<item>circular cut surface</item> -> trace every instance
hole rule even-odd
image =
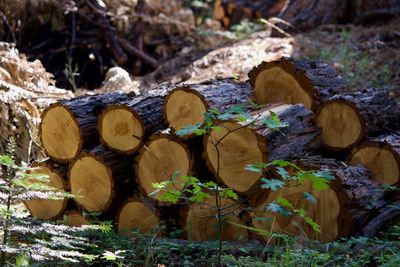
[[[143,136],[144,129],[141,123],[135,115],[130,110],[123,108],[113,108],[107,110],[101,119],[100,133],[103,140],[110,148],[123,152],[134,151],[141,143]]]
[[[178,143],[168,139],[169,138],[162,137],[152,141],[142,153],[138,163],[138,177],[139,183],[147,195],[151,194],[156,189],[151,184],[169,180],[178,170],[180,175],[175,178],[175,183],[173,189],[181,189],[183,185],[181,176],[188,175],[190,168],[190,160],[189,155],[185,149]],[[150,197],[154,199],[159,199],[163,192],[151,195]]]
[[[48,155],[57,160],[71,160],[76,156],[80,148],[81,139],[79,126],[66,108],[62,106],[55,106],[46,112],[41,124],[41,139],[44,147]]]
[[[257,101],[261,104],[276,103],[284,103],[295,104],[302,103],[306,107],[311,109],[313,101],[312,98],[306,90],[302,88],[298,81],[291,75],[281,68],[277,66],[275,67],[269,68],[259,73],[256,79],[255,84],[255,89]]]
[[[73,165],[70,172],[70,178],[71,193],[76,196],[75,201],[84,207],[88,212],[101,212],[108,208],[109,203],[112,196],[112,179],[111,174],[103,163],[90,156],[83,156],[76,161]]]
[[[400,167],[397,162],[395,157],[392,152],[388,149],[384,148],[380,148],[379,146],[372,145],[363,147],[357,151],[352,155],[351,162],[352,165],[364,164],[368,168],[372,174],[372,176],[378,183],[383,184],[393,185],[399,181],[400,173]]]
[[[36,199],[34,200],[26,201],[25,204],[30,212],[32,216],[42,220],[48,220],[53,219],[57,217],[62,213],[65,208],[67,203],[67,199],[53,200]],[[43,165],[40,165],[37,173],[45,174],[49,176],[48,186],[50,186],[63,191],[65,190],[63,181],[61,177],[60,177],[58,173],[54,172],[49,168]]]
[[[218,227],[216,217],[216,210],[208,206],[200,204],[193,204],[187,213],[186,230],[188,235],[188,239],[194,241],[201,241],[216,240],[218,237]],[[248,236],[247,230],[243,227],[238,226],[233,224],[244,225],[238,217],[231,214],[222,218],[222,239],[228,241],[246,240]],[[221,201],[221,207],[224,208],[224,213],[234,212],[238,207],[233,200],[222,198]],[[205,200],[204,203],[215,207],[215,196],[211,195],[211,197]]]
[[[166,107],[165,111],[166,115],[166,119],[170,127],[177,131],[186,126],[193,125],[197,123],[203,123],[204,119],[204,114],[207,110],[206,106],[196,91],[188,92],[191,89],[179,90],[179,89],[172,92],[168,98],[166,102]]]
[[[302,236],[314,240],[325,242],[333,241],[338,237],[339,231],[338,219],[340,212],[341,205],[337,195],[334,190],[330,188],[326,190],[312,190],[311,185],[302,185],[304,191],[309,192],[313,195],[317,203],[314,205],[303,196],[303,192],[298,187],[285,187],[276,191],[271,191],[266,201],[258,207],[256,212],[253,213],[253,218],[252,223],[254,227],[270,231],[274,231],[286,234],[292,236]],[[287,217],[270,212],[265,212],[265,207],[269,204],[277,200],[279,196],[287,199],[293,205],[295,209],[304,209],[307,213],[320,227],[321,233],[314,231],[303,219],[298,216],[293,216]],[[256,218],[271,218],[271,220],[261,220]],[[267,241],[270,236],[263,236]]]
[[[263,157],[262,152],[259,147],[259,142],[256,135],[253,130],[247,127],[237,130],[226,135],[228,129],[231,131],[241,127],[239,124],[232,122],[227,122],[222,125],[221,129],[212,131],[209,136],[206,136],[206,153],[207,159],[213,170],[214,174],[217,174],[218,164],[218,151],[219,151],[220,164],[219,169],[219,176],[224,183],[229,187],[241,193],[244,193],[252,187],[261,176],[261,174],[245,170],[245,167],[249,164],[254,164],[258,162],[263,162]],[[225,134],[226,136],[218,145],[218,150],[215,145]]]
[[[159,219],[151,209],[141,202],[137,201],[130,201],[125,204],[122,209],[118,217],[118,233],[129,236],[132,230],[136,229],[141,232],[146,233],[150,232],[154,227],[158,226],[160,222]]]
[[[331,102],[324,105],[321,109],[317,117],[317,122],[322,128],[322,136],[324,144],[332,148],[346,148],[356,143],[359,139],[362,134],[362,125],[359,117],[357,113],[350,105],[345,102]]]
[[[73,213],[69,213],[66,217],[66,222],[65,220],[64,224],[72,227],[80,227],[80,226],[89,224],[89,221],[81,214],[77,212],[71,212]]]

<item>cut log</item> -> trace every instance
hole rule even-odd
[[[363,164],[369,169],[372,175],[372,178],[382,185],[399,185],[400,175],[400,136],[395,134],[391,134],[378,137],[365,142],[354,149],[349,160],[352,165]]]
[[[204,122],[204,113],[212,108],[222,111],[232,106],[239,104],[248,102],[252,95],[250,87],[245,83],[239,83],[229,79],[224,80],[210,81],[199,84],[185,85],[177,88],[170,92],[167,96],[164,103],[164,116],[169,126],[172,130],[176,131],[186,126],[193,125]]]
[[[314,122],[314,114],[302,105],[278,105],[264,110],[259,114],[253,116],[257,119],[255,127],[249,128],[235,122],[228,122],[222,123],[222,129],[213,130],[210,134],[204,137],[205,157],[208,165],[210,169],[224,184],[240,193],[244,194],[251,193],[252,187],[256,186],[261,175],[256,173],[245,170],[247,165],[277,159],[288,159],[306,155],[320,147],[320,139],[319,141],[320,130]],[[271,111],[275,112],[280,118],[283,123],[287,123],[288,127],[281,129],[281,132],[271,130],[261,122],[268,117]]]
[[[322,127],[323,131],[322,135],[325,146],[330,149],[339,150],[344,150],[349,149],[360,143],[366,136],[376,136],[383,132],[400,130],[400,106],[395,99],[391,99],[391,92],[379,89],[366,89],[366,90],[343,94],[331,97],[321,105],[317,113],[317,118],[318,124]]]
[[[138,150],[143,145],[143,140],[155,132],[166,128],[163,116],[163,103],[164,97],[167,91],[156,91],[157,93],[152,92],[152,94],[145,96],[134,97],[128,96],[117,103],[109,105],[100,115],[98,121],[98,131],[100,135],[102,144],[115,152],[125,154],[131,154]]]
[[[347,84],[342,77],[337,74],[334,68],[322,62],[300,61],[296,61],[282,57],[280,60],[269,62],[264,62],[249,72],[250,82],[255,91],[255,95],[257,102],[261,104],[276,103],[285,103],[294,104],[301,103],[306,107],[310,109],[316,109],[318,105],[322,100],[342,92],[347,88]]]
[[[215,196],[211,194],[210,198],[206,198],[202,203],[197,203],[190,206],[186,213],[184,221],[184,226],[188,240],[195,241],[202,241],[217,240],[219,235],[216,216],[217,212],[215,208],[216,205]],[[221,198],[220,205],[222,209],[222,230],[221,232],[222,240],[228,241],[247,240],[248,236],[247,229],[238,214],[245,208],[240,204],[230,199]],[[243,225],[245,227],[237,226],[239,225]]]
[[[36,199],[24,202],[31,215],[41,220],[50,220],[58,218],[64,211],[67,207],[68,199],[57,199],[53,200],[45,199]],[[67,172],[68,170],[66,166],[56,164],[48,160],[48,161],[43,162],[32,165],[37,168],[35,173],[47,175],[49,179],[48,185],[63,192],[67,190],[66,184],[67,178]]]
[[[155,227],[159,226],[160,222],[159,216],[155,208],[151,205],[149,201],[144,201],[141,199],[136,197],[128,200],[123,204],[117,214],[115,223],[117,228],[117,232],[122,235],[127,236],[131,236],[133,230],[138,230],[143,233],[150,233]]]
[[[66,225],[73,227],[78,227],[89,224],[89,219],[85,216],[81,210],[68,210],[64,212],[64,216],[65,220],[63,223]]]
[[[82,149],[89,149],[99,144],[99,137],[96,128],[98,116],[106,105],[119,102],[121,98],[124,99],[126,94],[119,92],[113,92],[104,94],[83,96],[69,100],[61,101],[51,105],[42,113],[42,121],[40,125],[40,135],[43,147],[47,155],[55,161],[60,162],[67,162],[71,161],[78,156]]]
[[[128,194],[134,192],[136,187],[133,185],[132,172],[129,162],[131,161],[104,149],[103,147],[99,146],[90,150],[82,152],[81,154],[71,165],[69,173],[69,182],[71,193],[76,196],[75,201],[79,206],[90,212],[100,212],[105,213],[114,209],[122,198]]]
[[[330,188],[326,190],[314,190],[309,182],[302,185],[293,185],[285,187],[276,191],[266,192],[266,200],[256,208],[252,214],[253,218],[252,224],[257,228],[284,233],[293,236],[301,236],[307,239],[318,240],[324,242],[329,242],[358,231],[365,225],[374,210],[378,207],[383,199],[383,191],[376,182],[370,179],[368,170],[363,165],[353,166],[347,166],[334,160],[313,157],[315,158],[305,158],[297,161],[297,164],[306,170],[316,170],[320,169],[331,172],[337,179],[330,181]],[[290,201],[293,205],[295,209],[304,209],[307,213],[320,227],[321,233],[314,231],[302,218],[295,216],[286,217],[265,210],[266,206],[275,201],[279,197],[283,197]],[[316,205],[312,203],[304,197],[303,192],[307,192],[313,195],[316,201]],[[276,171],[270,171],[271,178],[276,179]],[[256,218],[271,218],[271,220],[261,220]],[[269,236],[264,236],[263,239],[268,240]]]
[[[183,181],[182,176],[189,175],[192,165],[192,157],[186,146],[171,136],[166,134],[156,134],[151,137],[151,141],[142,148],[136,160],[135,170],[137,182],[144,194],[155,200],[160,204],[171,204],[165,201],[160,201],[160,198],[164,192],[153,193],[157,190],[153,187],[153,183],[158,183],[169,180],[176,174],[174,185],[168,189],[175,189],[180,190],[183,186]]]

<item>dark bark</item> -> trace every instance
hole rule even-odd
[[[264,62],[252,69],[249,73],[250,83],[254,89],[257,77],[264,70],[275,67],[279,67],[293,77],[300,85],[303,89],[313,100],[312,109],[315,110],[322,101],[332,96],[346,91],[348,85],[346,81],[338,74],[334,68],[327,64],[319,61],[295,60],[287,58],[281,58],[280,60],[269,62]]]
[[[321,147],[321,141],[320,137],[321,129],[316,125],[314,113],[302,106],[304,105],[291,105],[283,109],[276,112],[282,123],[288,125],[288,126],[277,131],[272,130],[262,124],[261,125],[262,120],[258,122],[257,130],[257,134],[265,138],[268,148],[268,156],[269,160],[283,159],[287,160],[292,158],[305,156],[312,153]]]

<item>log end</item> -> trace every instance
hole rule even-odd
[[[317,121],[322,129],[322,138],[325,146],[330,149],[337,150],[344,150],[349,149],[361,141],[365,134],[365,129],[364,122],[356,107],[352,104],[344,100],[336,99],[338,100],[329,100],[322,104],[317,115]]]
[[[249,76],[251,84],[255,90],[256,98],[257,102],[261,104],[276,103],[286,103],[293,104],[302,103],[306,107],[310,109],[313,107],[313,97],[315,94],[314,87],[310,81],[302,72],[298,71],[294,65],[289,61],[283,58],[280,61],[264,62],[250,71]]]
[[[57,218],[63,213],[67,205],[67,199],[48,200],[46,199],[36,199],[28,201],[24,203],[27,208],[32,216],[37,218],[41,220],[49,220]],[[66,190],[64,182],[63,176],[55,170],[45,164],[40,164],[36,172],[37,173],[48,175],[49,180],[48,185],[62,191]]]
[[[164,107],[164,113],[166,121],[173,130],[177,131],[186,126],[193,125],[197,123],[203,123],[204,119],[204,114],[208,109],[208,105],[206,101],[202,95],[195,90],[188,88],[176,88],[168,94],[169,95],[165,98]]]
[[[160,220],[156,213],[142,202],[137,200],[129,200],[123,204],[117,216],[117,232],[122,235],[127,236],[131,236],[133,230],[138,230],[144,233],[148,233],[160,224]]]
[[[118,153],[127,154],[132,154],[141,146],[144,135],[144,125],[139,115],[127,106],[115,104],[110,106],[103,111],[99,118],[98,125],[98,131],[100,135],[102,144],[108,148]]]
[[[71,192],[75,197],[75,202],[90,212],[100,212],[106,210],[109,206],[114,193],[113,190],[112,170],[99,158],[94,155],[84,153],[78,157],[74,163],[72,163],[69,174],[69,183]]]
[[[224,122],[218,130],[212,130],[210,134],[204,137],[205,156],[207,164],[216,176],[219,168],[219,177],[222,182],[239,193],[246,193],[257,183],[261,175],[257,173],[249,171],[245,169],[247,165],[259,162],[265,162],[267,159],[266,152],[267,150],[266,145],[263,141],[253,130],[248,127],[244,127],[234,122]]]
[[[78,227],[89,224],[89,220],[82,214],[82,212],[74,210],[70,210],[72,211],[68,211],[64,214],[66,218],[66,219],[64,223],[65,225],[73,227]]]
[[[82,139],[81,130],[75,116],[73,114],[67,107],[59,103],[51,105],[43,112],[40,127],[40,133],[41,141],[47,155],[57,162],[68,162],[77,156],[81,150],[83,142]]]
[[[177,174],[174,178],[174,185],[169,189],[175,189],[180,190],[183,186],[183,180],[182,176],[189,175],[192,163],[191,160],[191,156],[187,149],[184,145],[177,141],[172,140],[170,136],[160,134],[162,135],[155,135],[150,139],[152,139],[141,151],[137,159],[137,164],[135,168],[137,181],[144,193],[152,199],[160,202],[160,197],[162,196],[163,192],[154,193],[156,189],[154,188],[153,183],[159,183],[164,181],[168,181]]]

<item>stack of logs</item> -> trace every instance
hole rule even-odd
[[[373,89],[350,91],[345,81],[328,65],[320,62],[298,61],[283,58],[274,62],[264,62],[249,73],[249,82],[240,83],[230,79],[218,80],[172,88],[164,84],[140,97],[118,92],[83,96],[53,104],[44,111],[40,128],[42,145],[50,159],[39,164],[40,170],[50,176],[52,185],[75,195],[74,203],[70,200],[37,200],[26,203],[32,215],[43,220],[55,219],[66,215],[68,225],[79,225],[88,222],[82,211],[101,213],[103,218],[113,218],[118,232],[128,234],[135,228],[147,232],[166,220],[172,227],[183,229],[188,239],[197,241],[213,239],[217,236],[215,224],[214,198],[207,198],[203,204],[173,204],[161,199],[161,192],[156,193],[152,183],[165,181],[174,176],[174,189],[181,189],[181,175],[192,175],[209,182],[216,176],[221,185],[231,188],[241,197],[238,203],[230,199],[222,199],[221,204],[225,215],[222,236],[224,240],[236,240],[249,238],[247,226],[286,233],[326,242],[351,234],[360,233],[372,236],[400,213],[393,205],[400,202],[398,195],[387,192],[383,185],[399,186],[400,172],[400,136],[394,132],[400,129],[400,106],[389,91]],[[329,171],[337,178],[330,182],[328,190],[316,191],[309,184],[272,191],[260,189],[260,177],[277,178],[275,168],[268,169],[262,174],[251,172],[245,169],[248,164],[271,161],[275,159],[292,160],[306,170],[320,169]],[[222,121],[220,127],[203,136],[178,137],[175,133],[183,127],[204,122],[204,113],[211,109],[225,110],[239,104],[247,103],[250,99],[264,105],[262,109],[252,113],[256,121],[255,125],[245,127],[234,121]],[[287,218],[267,211],[263,208],[279,196],[283,196],[292,202],[297,209],[304,208],[320,227],[321,233],[315,232],[303,219]],[[261,121],[269,116],[273,110],[287,126],[279,131],[271,131]],[[303,197],[302,190],[312,193],[317,201],[315,205]],[[259,217],[274,219],[260,221]]]

